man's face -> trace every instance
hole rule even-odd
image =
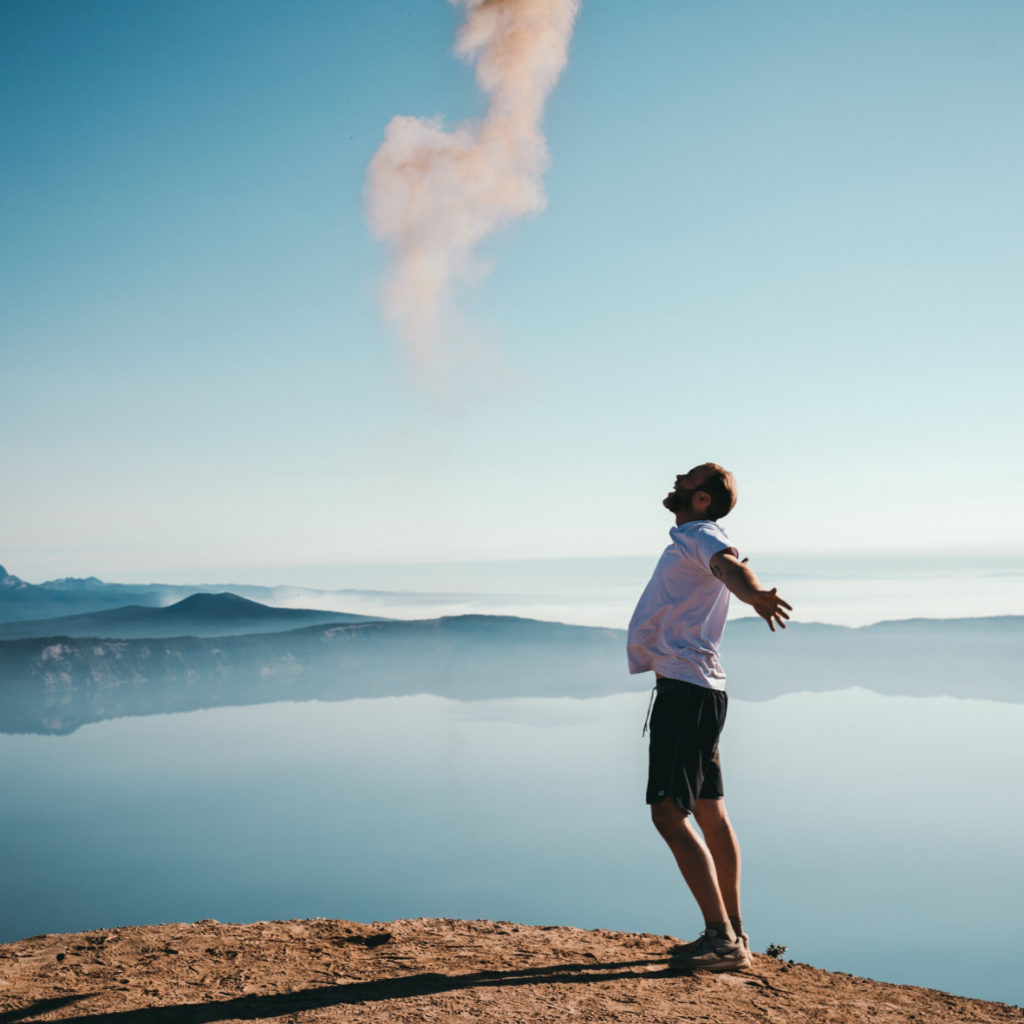
[[[693,496],[700,489],[707,471],[704,467],[695,467],[685,474],[676,476],[675,485],[663,501],[663,506],[674,514],[682,511],[686,512],[691,510]]]

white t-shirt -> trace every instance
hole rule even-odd
[[[724,631],[731,593],[709,568],[710,559],[719,552],[733,547],[726,532],[713,520],[697,520],[670,529],[671,544],[665,549],[630,621],[627,644],[630,674],[653,671],[662,676],[720,690],[725,689],[725,675],[719,662],[718,647]]]

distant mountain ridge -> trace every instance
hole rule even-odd
[[[0,566],[0,623],[46,618],[111,609],[133,602],[144,605],[155,606],[169,603],[162,594],[149,594],[142,590],[103,583],[93,577],[82,581],[62,580],[39,585],[26,582]]]
[[[625,632],[502,616],[469,615],[420,621],[386,620],[233,636],[103,640],[62,636],[0,642],[0,732],[68,733],[86,723],[116,717],[280,701],[333,700],[429,693],[461,700],[542,696],[588,698],[652,687],[653,675],[628,676],[625,658]],[[790,692],[834,690],[857,686],[890,696],[946,696],[1024,703],[1024,617],[1009,616],[990,619],[896,621],[860,628],[797,623],[773,635],[760,619],[736,619],[728,625],[722,651],[731,697],[743,700],[767,700]]]
[[[41,586],[50,590],[56,590],[80,592],[86,591],[99,590],[117,585],[108,584],[94,576],[84,578],[67,577],[45,582]]]
[[[222,584],[122,584],[105,582],[93,576],[85,578],[66,577],[37,584],[28,583],[0,568],[0,623],[24,622],[113,610],[130,605],[158,608],[172,604],[197,593],[229,593],[273,606],[293,607],[301,601],[304,608],[315,608],[318,602],[334,606],[348,594],[354,597],[375,596],[382,592],[353,590],[325,591],[299,587]]]
[[[115,609],[48,619],[23,620],[0,624],[0,640],[58,636],[75,638],[132,639],[190,636],[207,637],[290,630],[303,626],[327,623],[345,623],[374,621],[374,617],[310,609],[273,608],[230,593],[213,594],[197,593],[166,607],[131,605]]]

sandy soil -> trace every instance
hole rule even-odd
[[[371,925],[319,920],[227,925],[212,921],[36,937],[0,947],[0,1024],[39,1019],[118,1024],[189,1024],[286,1018],[308,1024],[319,1021],[580,1021],[845,1022],[849,1021],[1024,1022],[1024,1011],[1015,1007],[950,996],[938,991],[884,984],[757,955],[752,969],[736,974],[683,974],[667,969],[667,952],[676,940],[671,937],[475,921],[417,920]]]

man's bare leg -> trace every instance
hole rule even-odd
[[[673,799],[668,798],[651,806],[652,821],[672,851],[683,877],[695,898],[707,923],[728,923],[729,915],[719,885],[715,862],[708,847],[693,828],[688,815],[677,806]]]
[[[697,799],[694,814],[714,863],[718,887],[729,919],[741,918],[740,899],[741,854],[738,841],[727,814],[724,799]]]

